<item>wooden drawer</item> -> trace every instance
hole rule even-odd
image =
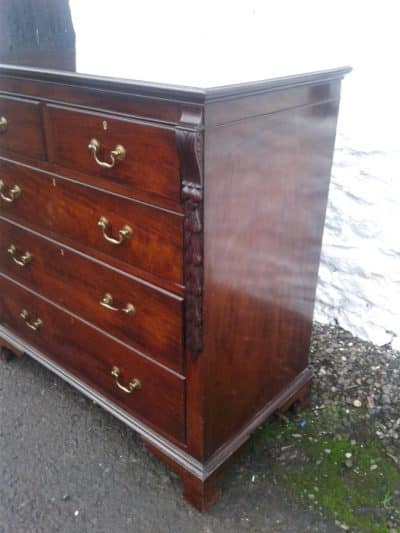
[[[45,151],[43,141],[40,108],[40,104],[34,101],[2,96],[0,96],[0,150],[4,150],[19,153],[29,157],[41,159],[45,159]]]
[[[184,406],[185,398],[185,379],[148,360],[100,333],[85,323],[66,313],[59,308],[40,298],[0,275],[0,322],[46,354],[60,365],[97,390],[134,416],[148,423],[158,430],[181,442],[185,440]],[[120,370],[120,384],[126,388],[131,380],[138,379],[141,387],[128,394],[119,389],[111,372],[114,366]],[[23,310],[27,312],[25,318],[20,317]],[[43,323],[37,324],[39,318]]]
[[[20,192],[12,203],[0,199],[0,216],[20,221],[40,230],[44,230],[57,238],[70,239],[73,245],[85,249],[90,253],[94,250],[106,261],[108,256],[133,266],[138,269],[166,279],[177,284],[182,284],[182,252],[183,240],[182,216],[80,185],[73,181],[56,177],[52,174],[34,170],[33,168],[0,160],[0,174],[5,184],[4,194],[13,197],[12,188],[18,185]],[[127,225],[132,229],[132,236],[118,245],[107,242],[103,235],[103,230],[98,224],[102,216],[109,221],[108,235],[114,238],[119,238],[119,231]]]
[[[78,171],[96,176],[102,186],[121,192],[121,186],[124,194],[140,197],[140,191],[164,197],[179,202],[180,198],[180,176],[174,129],[170,127],[157,125],[129,120],[105,114],[96,114],[53,105],[46,105],[46,130],[49,159],[52,162]],[[95,161],[94,155],[88,147],[92,138],[99,142],[97,157],[100,161],[108,164],[112,162],[111,152],[121,144],[126,152],[123,161],[116,158],[114,168],[105,168]]]
[[[16,280],[63,306],[114,336],[157,359],[177,371],[182,372],[183,363],[182,356],[182,298],[178,297],[97,263],[68,248],[55,243],[0,219],[0,270]],[[105,296],[110,293],[114,301],[107,303]],[[120,310],[114,311],[104,305],[109,305]]]

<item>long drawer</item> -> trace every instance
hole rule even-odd
[[[102,114],[68,108],[63,106],[47,105],[45,109],[47,142],[50,161],[60,165],[96,176],[99,182],[112,190],[114,184],[127,195],[140,196],[141,191],[170,199],[179,203],[180,195],[180,176],[174,128],[125,119],[107,114]]]
[[[22,154],[26,156],[40,159],[44,159],[45,153],[42,131],[42,124],[40,110],[40,102],[12,97],[0,96],[0,150],[4,150]]]
[[[42,351],[51,359],[134,416],[142,420],[161,432],[181,442],[185,442],[185,424],[184,420],[185,404],[185,379],[148,360],[100,333],[90,326],[45,300],[34,295],[0,274],[0,323]]]
[[[182,354],[182,298],[171,294],[104,266],[66,247],[39,236],[32,232],[0,219],[0,270],[16,280],[63,306],[116,337],[157,359],[180,373],[183,365]]]
[[[73,181],[4,160],[0,160],[0,175],[3,182],[0,203],[0,215],[23,223],[31,227],[46,231],[57,238],[69,239],[79,248],[85,248],[99,253],[104,258],[111,257],[182,286],[182,262],[183,233],[182,216],[78,184]]]

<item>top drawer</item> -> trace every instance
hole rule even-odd
[[[54,163],[88,174],[94,175],[103,187],[132,196],[140,197],[140,193],[161,196],[178,203],[180,198],[179,164],[175,141],[175,129],[164,126],[147,124],[103,114],[98,114],[52,105],[46,105],[46,130],[49,160]]]
[[[45,159],[45,153],[43,141],[40,108],[40,103],[33,101],[1,96],[0,99],[0,150],[5,150],[22,154],[29,157],[41,159]]]

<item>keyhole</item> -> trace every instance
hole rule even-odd
[[[104,120],[102,124],[103,125],[103,129],[105,132],[108,128],[108,124],[106,120]]]

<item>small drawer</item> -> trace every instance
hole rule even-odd
[[[53,163],[97,177],[99,184],[109,189],[139,198],[142,192],[180,202],[180,185],[179,168],[174,129],[170,127],[157,125],[119,118],[111,115],[91,113],[53,105],[46,105],[46,130],[49,158]]]
[[[54,242],[0,219],[0,270],[12,278],[64,307],[105,331],[165,364],[178,372],[182,372],[183,365],[182,344],[182,313],[183,299],[102,265]]]
[[[16,220],[58,238],[70,240],[72,246],[95,252],[105,260],[111,258],[180,285],[182,284],[182,257],[183,237],[182,216],[78,184],[72,180],[59,178],[49,173],[38,171],[26,166],[0,160],[1,191],[0,202],[0,216]]]
[[[45,159],[45,152],[43,140],[40,107],[40,103],[34,101],[2,96],[0,98],[0,150],[14,152],[32,158]]]
[[[185,402],[185,379],[150,361],[100,333],[90,326],[43,299],[36,296],[0,275],[0,322],[29,343],[41,350],[44,354],[132,415],[142,420],[161,432],[181,442],[185,440],[184,406]]]

